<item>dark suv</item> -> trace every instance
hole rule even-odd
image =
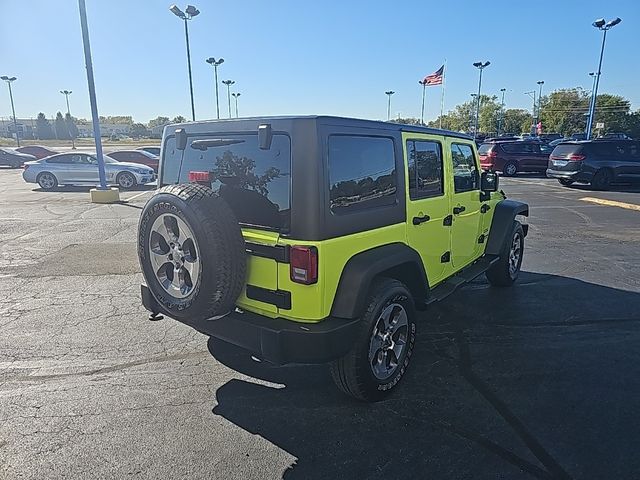
[[[485,143],[480,146],[478,150],[481,166],[485,170],[502,172],[503,176],[513,176],[520,172],[545,172],[549,156],[551,149],[545,145],[537,141],[530,141],[498,141]]]
[[[548,177],[557,179],[563,185],[568,186],[575,182],[586,183],[597,189],[607,189],[612,182],[640,182],[640,142],[629,140],[596,140],[594,141],[578,141],[563,143],[556,146],[549,158],[548,167],[546,173]]]

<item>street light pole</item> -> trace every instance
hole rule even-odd
[[[12,93],[11,83],[17,79],[16,77],[1,76],[0,79],[1,79],[7,82],[8,87],[9,91],[13,117],[14,127],[15,132],[16,136],[17,146],[20,147],[19,133],[17,127],[17,121],[15,113],[14,102],[13,98]]]
[[[523,92],[533,98],[532,117],[532,128],[530,131],[530,133],[534,133],[531,130],[533,130],[534,126],[536,109],[536,103],[537,105],[536,98],[536,92],[534,89],[533,91],[525,92]]]
[[[218,74],[217,70],[218,66],[225,62],[223,58],[221,58],[216,61],[215,57],[211,57],[207,59],[206,58],[206,62],[212,65],[214,68],[215,87],[216,107],[217,119],[220,119],[219,102],[218,85],[219,87],[218,80]]]
[[[69,96],[72,92],[73,91],[65,90],[61,90],[60,93],[64,95],[65,95],[67,108],[67,114],[69,122],[71,121],[71,117],[69,103]],[[68,133],[72,141],[72,150],[76,150],[75,144],[75,140],[68,123],[67,122],[67,127]]]
[[[227,94],[228,98],[228,118],[232,118],[231,105],[231,100],[230,86],[236,83],[232,80],[223,80],[222,83],[226,85],[228,90]]]
[[[189,39],[188,30],[188,21],[199,14],[200,12],[197,8],[189,4],[183,13],[176,5],[171,5],[169,10],[184,21],[186,45],[188,68],[190,92],[192,116],[192,120],[195,121],[195,111],[193,89],[191,64]]]
[[[236,118],[239,118],[238,111],[238,97],[242,94],[240,93],[232,93],[233,98],[234,96],[235,102]]]
[[[473,63],[473,66],[479,69],[479,78],[477,98],[477,105],[475,121],[474,128],[474,141],[477,135],[479,118],[480,108],[481,82],[482,84],[482,73],[485,68],[490,65],[490,60],[485,62],[477,62]]]
[[[504,109],[505,103],[505,96],[506,88],[501,88],[500,91],[502,93],[501,106],[501,113],[500,118],[498,124],[498,129],[497,136],[499,137],[501,133],[501,131],[504,121],[504,117],[505,113]]]
[[[592,85],[590,102],[589,107],[589,112],[585,114],[587,116],[587,120],[585,128],[585,139],[588,132],[589,126],[590,112],[591,102],[594,97],[595,86],[597,77],[597,74],[594,72],[590,72],[589,75],[593,77],[593,81]]]
[[[536,118],[536,130],[537,128],[537,124],[540,122],[541,118],[541,108],[542,90],[544,83],[545,82],[541,80],[536,83],[539,85],[538,106]]]
[[[607,31],[621,22],[621,19],[618,17],[607,22],[603,19],[596,20],[592,25],[597,28],[603,31],[603,36],[599,60],[598,69],[596,73],[596,79],[591,101],[589,113],[586,137],[586,141],[591,138],[593,119],[594,119],[596,102],[602,63]]]
[[[390,114],[391,96],[396,92],[392,91],[387,91],[384,93],[388,96],[387,121],[391,120],[390,119]]]
[[[422,96],[421,117],[421,124],[424,125],[424,116],[425,100],[426,88],[427,84],[426,80],[420,80],[418,83],[423,86],[422,91]]]

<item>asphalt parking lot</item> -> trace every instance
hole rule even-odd
[[[560,186],[554,181],[534,176],[500,180],[508,196],[532,205],[521,280],[511,289],[494,289],[481,277],[423,315],[410,371],[396,395],[374,406],[355,402],[335,391],[326,366],[272,368],[171,320],[149,321],[139,299],[140,274],[135,247],[137,218],[151,190],[125,192],[121,205],[90,205],[86,188],[44,193],[22,181],[19,170],[0,170],[0,478],[32,478],[266,479],[359,478],[633,478],[640,467],[640,189],[621,188],[607,193]]]

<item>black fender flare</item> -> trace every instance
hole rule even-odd
[[[518,215],[529,216],[529,206],[525,203],[506,199],[501,201],[496,205],[492,221],[486,248],[485,253],[491,255],[500,255],[503,247],[506,236],[510,233],[514,221]],[[523,225],[525,237],[528,231],[527,225]]]
[[[385,276],[398,279],[404,283],[412,294],[415,303],[419,307],[424,303],[429,291],[427,277],[422,260],[417,251],[402,243],[393,243],[373,248],[357,254],[350,258],[343,269],[331,310],[331,316],[350,319],[359,317],[364,312],[365,303],[375,276]]]

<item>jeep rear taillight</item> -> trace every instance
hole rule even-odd
[[[316,283],[318,279],[318,252],[316,247],[302,246],[292,246],[290,249],[290,279],[294,282],[307,285]]]

